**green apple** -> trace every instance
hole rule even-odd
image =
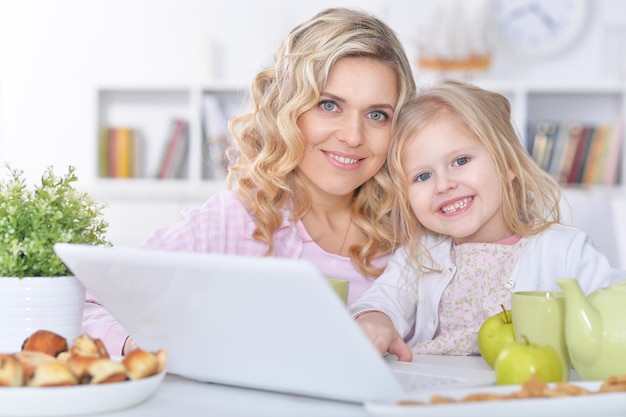
[[[557,382],[563,380],[563,371],[561,361],[557,352],[552,346],[530,343],[524,336],[520,340],[510,343],[503,347],[497,358],[494,366],[496,381],[497,385],[521,384],[526,382],[534,373],[539,380],[545,382]]]
[[[488,318],[481,326],[478,333],[478,346],[480,352],[487,364],[493,368],[497,357],[503,347],[509,343],[515,341],[514,333],[513,329],[511,311],[506,309],[501,305],[503,311]]]

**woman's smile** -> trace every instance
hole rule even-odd
[[[356,156],[336,153],[331,152],[327,151],[323,151],[323,154],[328,157],[333,166],[337,167],[341,169],[350,169],[357,168],[360,164],[358,163],[362,161],[366,158],[360,158]]]

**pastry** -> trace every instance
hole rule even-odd
[[[97,358],[109,358],[109,355],[103,343],[100,339],[92,339],[88,334],[83,334],[75,339],[74,343],[70,350],[70,355],[72,356],[92,357]]]
[[[22,367],[18,360],[11,355],[4,354],[0,354],[0,386],[22,386],[24,383],[24,372]]]
[[[53,362],[42,363],[34,367],[34,372],[29,379],[26,379],[26,385],[36,387],[66,386],[75,385],[79,382],[70,371],[66,365],[54,360]]]
[[[145,378],[163,372],[168,358],[166,351],[161,349],[155,352],[150,352],[139,349],[135,350],[122,360],[111,359],[102,341],[84,334],[76,338],[73,345],[69,349],[66,341],[62,336],[46,330],[38,330],[25,340],[21,351],[10,354],[0,354],[0,386],[20,386],[41,387],[68,386],[80,384],[97,384],[119,382],[128,380]]]
[[[26,381],[32,378],[36,368],[42,364],[51,363],[57,363],[58,361],[55,357],[46,353],[34,351],[21,351],[14,353],[12,355],[18,362],[21,366],[23,370],[24,374],[24,380]]]
[[[122,363],[107,358],[77,357],[70,357],[67,362],[67,366],[70,371],[76,378],[80,384],[95,384],[126,381],[127,377],[127,369]]]
[[[62,352],[68,351],[68,344],[65,338],[51,331],[45,330],[38,330],[28,337],[24,342],[22,346],[22,351],[34,351],[46,353],[55,357]]]
[[[126,356],[122,361],[127,370],[127,372],[129,379],[139,379],[148,377],[160,373],[164,369],[167,359],[167,355],[165,351],[161,349],[154,353],[139,349],[135,349]]]

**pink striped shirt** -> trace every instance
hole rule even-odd
[[[263,256],[267,249],[267,244],[256,241],[251,237],[256,225],[253,218],[233,191],[228,190],[217,193],[200,207],[183,211],[179,222],[174,227],[157,229],[142,242],[139,247],[157,250],[232,254],[254,256]],[[273,256],[308,260],[318,267],[324,276],[350,280],[349,304],[370,286],[373,280],[360,274],[348,258],[325,252],[312,240],[301,222],[290,224],[285,216],[282,226],[274,233],[275,248]],[[101,306],[93,295],[88,293],[85,308],[82,332],[101,339],[112,355],[121,355],[128,334],[116,320]],[[388,255],[375,259],[374,264],[381,268],[387,263]]]

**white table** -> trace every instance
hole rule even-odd
[[[127,417],[179,417],[208,416],[231,417],[238,416],[297,417],[301,416],[322,417],[360,417],[369,416],[361,405],[314,399],[303,397],[202,383],[191,380],[175,375],[167,375],[155,393],[146,401],[134,407],[106,414],[100,414],[96,416]],[[414,362],[431,363],[440,363],[477,369],[490,369],[481,357],[460,357],[419,355],[414,358]]]

